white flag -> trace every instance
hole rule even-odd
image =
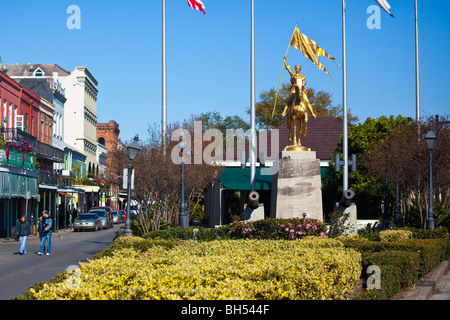
[[[385,0],[375,0],[383,10],[384,10],[390,15],[393,17],[393,15],[389,10],[391,7],[387,1]]]

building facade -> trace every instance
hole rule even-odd
[[[98,165],[97,156],[96,123],[97,125],[97,100],[98,90],[97,88],[98,82],[86,67],[77,67],[68,75],[54,75],[54,78],[60,81],[65,90],[65,96],[67,100],[65,104],[64,131],[64,138],[66,143],[86,155],[86,164],[87,168],[94,168]]]
[[[99,145],[105,147],[107,151],[106,168],[106,180],[108,181],[109,189],[107,196],[105,198],[105,202],[115,210],[119,210],[119,186],[117,177],[112,176],[111,163],[113,157],[113,153],[118,149],[119,143],[119,136],[120,132],[119,125],[116,121],[111,120],[107,123],[97,123],[97,141]]]
[[[38,194],[38,176],[36,168],[36,146],[38,131],[38,124],[40,97],[26,87],[22,86],[0,71],[0,117],[2,121],[0,127],[0,236],[8,238],[13,233],[17,220],[22,216],[27,216],[33,224],[36,213]]]

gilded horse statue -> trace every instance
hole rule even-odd
[[[287,116],[287,124],[289,131],[289,140],[293,141],[293,145],[285,147],[284,151],[309,151],[310,149],[302,146],[300,140],[301,135],[307,136],[308,110],[309,110],[314,118],[317,118],[311,106],[307,96],[305,76],[300,73],[302,67],[296,64],[294,73],[286,61],[286,55],[284,58],[284,65],[291,77],[290,81],[291,83],[289,99],[282,114],[283,117]],[[298,132],[298,139],[297,136],[297,119],[300,124]]]

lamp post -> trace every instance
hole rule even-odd
[[[180,225],[183,229],[187,229],[189,225],[189,221],[188,210],[186,201],[185,196],[184,172],[184,149],[186,149],[187,145],[186,141],[183,141],[179,142],[178,147],[181,151],[182,156],[181,157],[181,202],[179,215]]]
[[[134,138],[133,142],[128,146],[128,157],[129,161],[127,179],[127,203],[126,218],[124,234],[125,237],[130,236],[132,235],[131,228],[130,205],[131,207],[131,188],[132,166],[132,161],[134,161],[138,155],[140,151],[141,148],[139,147],[138,140],[138,136],[137,134]]]
[[[426,223],[426,228],[429,230],[435,230],[435,223],[433,207],[433,191],[432,168],[432,153],[436,145],[437,138],[431,126],[430,125],[430,129],[426,135],[425,138],[426,145],[429,152],[429,202],[428,215]]]

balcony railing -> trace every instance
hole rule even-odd
[[[64,151],[56,148],[50,145],[37,141],[37,152],[38,156],[43,156],[48,158],[52,160],[55,160],[60,162],[64,162]]]
[[[37,141],[36,137],[33,136],[25,132],[18,128],[0,128],[0,131],[4,140],[7,142],[22,142],[20,143],[26,142],[30,144],[34,149],[35,152]]]
[[[36,170],[36,156],[32,154],[27,153],[11,148],[2,148],[0,151],[0,165],[4,166],[8,166],[21,168],[31,170]]]
[[[62,174],[62,172],[58,171],[54,171],[38,170],[38,183],[42,185],[46,185],[55,186],[60,187],[58,188],[71,187],[72,185],[72,179],[70,175],[68,176]]]

